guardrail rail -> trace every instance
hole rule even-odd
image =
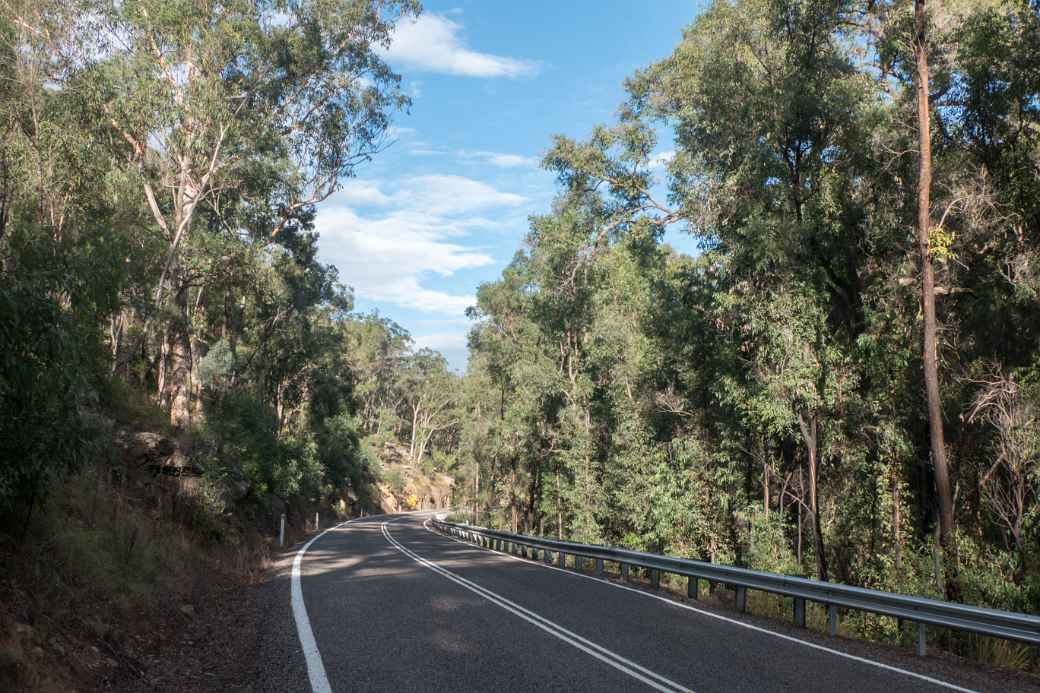
[[[597,574],[604,575],[604,562],[618,563],[622,579],[628,581],[631,566],[649,570],[652,587],[658,588],[662,572],[688,577],[687,595],[698,599],[700,580],[726,585],[734,590],[736,609],[745,612],[747,590],[751,589],[793,598],[795,625],[806,627],[806,602],[813,602],[826,606],[828,613],[828,631],[837,636],[839,609],[850,609],[894,617],[917,624],[917,655],[925,656],[928,624],[1036,645],[1040,645],[1040,617],[1030,615],[808,579],[651,553],[516,534],[433,519],[432,524],[439,531],[490,549],[526,555],[531,548],[531,557],[551,564],[556,553],[556,565],[565,569],[567,556],[572,556],[577,570],[588,559],[594,561]]]

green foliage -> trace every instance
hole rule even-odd
[[[319,262],[315,206],[381,148],[392,115],[408,103],[381,55],[395,20],[418,10],[411,1],[46,2],[7,3],[0,17],[0,514],[31,504],[58,478],[98,453],[104,414],[131,428],[164,429],[186,441],[208,474],[198,525],[226,510],[217,485],[245,478],[254,502],[371,500],[370,485],[379,478],[402,496],[442,472],[455,478],[454,496],[475,522],[934,596],[946,593],[934,546],[936,507],[921,371],[918,251],[908,230],[916,224],[914,101],[909,4],[754,0],[715,2],[695,19],[669,57],[631,76],[617,123],[596,127],[585,142],[557,136],[543,163],[560,184],[554,205],[532,219],[522,247],[499,279],[479,287],[465,377],[379,314],[357,315],[335,269]],[[1035,2],[950,2],[930,10],[935,183],[930,237],[936,274],[944,419],[958,502],[960,592],[972,602],[1027,611],[1040,605],[1040,321],[1035,320],[1040,289],[1040,19]],[[86,565],[97,537],[79,527],[66,538],[86,574],[112,581],[106,566]],[[678,254],[660,241],[668,229],[686,230],[700,245],[696,258]],[[851,628],[880,637],[907,637],[886,620],[866,616]],[[675,154],[663,169],[653,153],[669,133]],[[154,556],[142,552],[133,571],[154,578]]]
[[[0,515],[7,514],[19,503],[31,505],[44,496],[52,482],[96,453],[102,432],[86,410],[96,396],[98,347],[96,337],[87,320],[82,321],[62,305],[57,277],[46,267],[53,259],[46,251],[32,246],[31,231],[22,236],[12,242],[28,244],[13,250],[21,263],[19,275],[0,273],[0,393],[0,460]]]
[[[360,448],[358,414],[371,369],[384,378],[387,370],[358,362],[354,335],[368,319],[349,315],[352,299],[332,268],[319,262],[314,207],[383,146],[392,115],[409,104],[397,77],[380,57],[395,22],[420,10],[412,0],[267,2],[45,2],[7,2],[0,11],[0,217],[0,412],[0,514],[33,502],[67,471],[100,454],[107,416],[123,427],[173,433],[216,480],[249,481],[254,495],[327,501],[372,482]],[[411,349],[407,333],[376,321],[399,356]]]
[[[906,3],[714,2],[690,25],[672,55],[632,76],[617,125],[597,127],[585,142],[558,136],[543,163],[558,178],[560,193],[548,213],[533,218],[526,242],[498,280],[479,287],[458,452],[468,507],[481,523],[686,556],[935,597],[947,594],[934,538],[937,511],[921,371],[917,249],[909,232],[916,222],[915,162],[913,68]],[[931,9],[935,138],[932,242],[941,328],[942,407],[958,502],[960,593],[973,603],[1023,611],[1036,610],[1040,541],[1040,405],[1037,304],[1040,232],[1034,164],[1040,154],[1040,43],[1035,1],[953,3]],[[681,257],[659,242],[668,227],[686,229],[701,245],[697,257]],[[657,137],[673,132],[675,156],[666,165],[667,198],[655,189]],[[864,617],[846,627],[875,637],[910,638],[886,619]]]

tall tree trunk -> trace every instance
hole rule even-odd
[[[947,598],[953,599],[957,597],[956,561],[953,502],[945,448],[938,375],[937,350],[937,326],[935,300],[934,271],[930,251],[930,194],[932,183],[932,160],[930,134],[929,70],[926,38],[926,0],[915,0],[915,28],[914,51],[917,75],[916,86],[919,144],[918,211],[918,240],[922,279],[923,343],[923,368],[926,389],[932,458],[939,511],[940,536],[939,541],[942,548]]]
[[[817,495],[818,489],[817,479],[818,475],[818,426],[816,414],[812,414],[806,421],[805,416],[800,414],[799,423],[807,449],[809,480],[809,507],[812,524],[814,551],[818,578],[822,581],[828,581],[828,571],[822,535],[822,529],[819,515]]]
[[[474,456],[474,469],[473,500],[473,523],[479,525],[479,491],[480,487],[479,480],[479,463]]]
[[[903,543],[901,531],[901,487],[899,481],[897,466],[893,464],[891,467],[890,476],[892,511],[892,515],[891,519],[894,556],[894,568],[897,576],[902,576],[902,559]]]
[[[768,522],[770,514],[770,478],[769,455],[769,449],[767,444],[764,439],[764,436],[759,436],[760,448],[762,455],[762,467],[763,503],[764,517]]]
[[[165,380],[164,395],[163,399],[169,403],[170,411],[170,421],[175,429],[182,430],[190,426],[190,384],[192,363],[188,306],[188,287],[186,282],[178,281],[177,291],[174,296],[175,316],[170,322],[168,330],[168,348],[169,366]]]
[[[414,466],[416,462],[417,432],[419,424],[419,414],[420,410],[418,405],[412,406],[413,412],[409,452],[409,458]]]
[[[559,473],[557,470],[556,477],[556,493],[557,527],[557,539],[563,541],[563,526],[562,505],[561,496],[562,490]]]
[[[518,532],[518,513],[516,489],[517,478],[515,466],[511,471],[510,490],[510,502],[512,529],[513,534]]]
[[[799,476],[799,498],[796,504],[797,516],[797,530],[796,553],[797,563],[801,571],[803,564],[803,515],[804,487],[803,471],[800,466],[798,470]]]

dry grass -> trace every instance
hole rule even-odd
[[[126,471],[101,465],[91,466],[56,487],[45,504],[35,512],[23,542],[0,541],[0,555],[8,579],[0,583],[0,625],[32,624],[32,647],[42,653],[21,663],[15,689],[50,691],[56,681],[89,687],[119,666],[134,668],[134,652],[176,627],[177,618],[214,582],[245,583],[261,581],[269,553],[266,541],[235,518],[222,512],[199,484],[159,478],[143,473],[141,479],[127,478]],[[6,635],[0,627],[0,650]]]

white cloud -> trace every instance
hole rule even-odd
[[[497,224],[477,214],[484,211],[515,207],[528,202],[523,196],[498,190],[480,181],[454,175],[431,175],[406,178],[387,193],[372,181],[355,180],[323,204],[316,219],[323,261],[333,263],[339,270],[341,281],[352,286],[360,297],[414,309],[458,316],[476,301],[471,294],[455,294],[426,287],[422,281],[431,275],[447,277],[461,270],[476,268],[492,264],[494,259],[479,248],[465,246],[462,240],[476,230]],[[377,204],[384,211],[361,215],[354,209],[358,203]]]
[[[385,205],[390,202],[390,198],[380,191],[378,187],[374,184],[359,180],[349,180],[338,193],[339,198],[343,203],[352,204]]]
[[[413,339],[417,347],[422,348],[427,348],[439,351],[444,351],[450,349],[463,349],[467,346],[468,338],[468,331],[458,331],[456,332],[441,332],[424,335],[414,336]]]
[[[392,125],[386,130],[388,137],[397,139],[398,138],[414,136],[418,131],[414,128]]]
[[[392,42],[387,54],[389,60],[413,70],[476,77],[519,77],[537,73],[539,66],[535,62],[473,51],[465,46],[460,36],[462,26],[451,19],[433,14],[424,14],[416,18],[404,18],[395,27]]]
[[[652,155],[648,162],[651,168],[664,168],[675,156],[675,151],[669,150]]]
[[[538,165],[538,160],[534,158],[515,154],[511,154],[488,151],[479,151],[461,150],[457,153],[460,158],[470,160],[479,160],[503,168],[526,167],[534,167]]]
[[[512,207],[528,202],[526,197],[514,193],[502,192],[485,183],[461,176],[453,175],[430,175],[410,178],[405,181],[405,186],[394,195],[395,199],[419,210],[425,214],[441,215],[467,213],[497,207]]]
[[[439,352],[444,355],[452,369],[461,372],[465,370],[468,353],[468,330],[438,332],[424,335],[413,336],[416,348],[428,348]]]

